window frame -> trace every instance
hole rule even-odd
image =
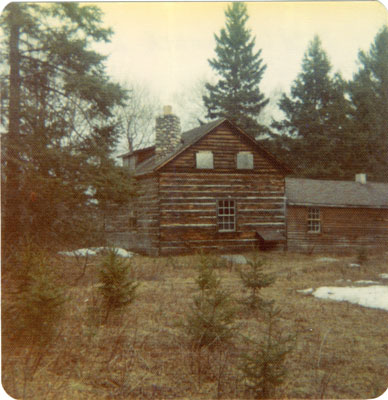
[[[221,233],[236,232],[237,220],[237,201],[234,199],[228,198],[216,199],[217,215],[217,231]],[[229,211],[226,213],[221,214],[220,210]],[[225,226],[230,226],[231,224],[232,228],[225,228]],[[233,205],[225,203],[230,201]],[[233,213],[229,212],[233,209]],[[222,221],[219,219],[222,218]]]
[[[307,220],[307,232],[313,234],[320,234],[322,231],[321,210],[317,207],[309,207],[307,211],[308,211]]]
[[[252,152],[250,151],[239,151],[236,155],[236,169],[241,170],[253,170],[254,168],[254,156]],[[252,161],[251,167],[239,167],[239,155],[243,155],[244,154],[248,155],[251,157],[251,161]]]
[[[205,170],[214,170],[214,155],[213,151],[209,150],[201,150],[195,152],[195,167],[196,169]],[[212,158],[212,165],[213,166],[209,167],[198,166],[198,160],[197,156],[202,153],[204,153],[211,154]]]

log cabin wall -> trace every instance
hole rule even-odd
[[[339,253],[343,253],[356,250],[362,247],[379,251],[387,250],[388,246],[388,209],[368,208],[313,207],[320,209],[320,232],[312,233],[308,233],[308,213],[309,207],[303,206],[287,206],[287,242],[288,250],[293,251],[318,252],[325,252],[329,251]]]
[[[136,182],[137,198],[126,206],[112,212],[109,219],[110,223],[106,228],[107,239],[110,244],[128,249],[141,254],[146,254],[155,256],[159,254],[159,209],[158,186],[158,176],[143,177]]]
[[[227,124],[222,124],[216,130],[205,136],[161,169],[159,181],[160,216],[160,254],[175,254],[201,250],[206,251],[224,251],[231,252],[252,250],[258,246],[257,230],[275,230],[285,233],[285,218],[284,175],[280,169],[246,139],[236,133]],[[230,199],[235,201],[236,209],[236,227],[234,232],[219,232],[217,222],[217,200]],[[196,155],[198,151],[213,151],[214,169],[196,169]],[[254,168],[249,170],[237,170],[236,165],[236,156],[239,151],[253,152]]]

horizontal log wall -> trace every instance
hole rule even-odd
[[[199,250],[208,251],[223,251],[232,252],[252,250],[258,246],[257,230],[268,230],[285,231],[285,222],[284,175],[255,147],[225,126],[221,125],[216,131],[211,133],[192,146],[163,168],[160,173],[159,189],[160,203],[160,254],[173,254]],[[217,221],[217,199],[229,199],[236,200],[236,232],[218,232]],[[198,170],[195,165],[195,152],[202,151],[213,151],[214,161],[214,170]],[[236,170],[236,156],[238,151],[251,151],[254,155],[254,170]]]
[[[357,249],[363,247],[380,250],[388,250],[388,209],[349,208],[319,207],[321,219],[321,233],[308,233],[307,229],[308,207],[294,206],[287,206],[287,245],[289,250],[294,251],[321,252],[331,251],[336,252],[344,252]]]
[[[106,227],[108,241],[113,244],[143,254],[158,255],[159,251],[159,208],[158,185],[158,176],[142,178],[138,180],[136,189],[137,191],[137,196],[135,200],[127,206],[113,212],[110,218],[109,226]],[[131,209],[135,211],[136,227],[130,225],[130,213]]]

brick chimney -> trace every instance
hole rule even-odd
[[[170,154],[173,153],[178,146],[181,140],[181,133],[180,122],[179,118],[172,113],[172,106],[164,106],[163,111],[163,115],[156,117],[155,134],[155,153],[157,158],[161,159]]]
[[[360,173],[355,175],[355,182],[362,184],[366,184],[367,180],[366,175],[365,173]]]

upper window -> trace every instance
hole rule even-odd
[[[237,169],[253,169],[253,155],[251,152],[243,151],[238,153],[237,154]]]
[[[221,232],[230,232],[236,230],[236,204],[235,200],[217,200],[217,216],[218,230]]]
[[[320,209],[318,208],[309,208],[308,211],[308,232],[311,233],[319,233],[321,232],[321,228]]]
[[[213,153],[210,151],[201,151],[196,153],[196,168],[203,169],[212,169],[214,168],[213,157]]]

